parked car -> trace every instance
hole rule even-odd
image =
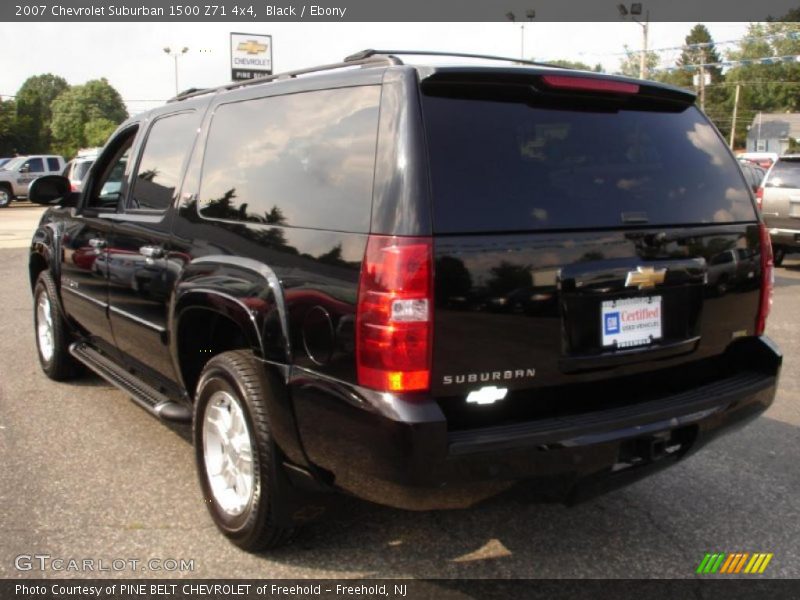
[[[745,152],[738,155],[738,159],[750,162],[766,169],[770,167],[777,161],[779,156],[778,153],[772,152]]]
[[[739,165],[744,173],[745,177],[753,192],[757,193],[766,173],[767,170],[751,162],[740,160]]]
[[[23,156],[14,158],[7,162],[0,171],[0,208],[7,207],[15,198],[27,197],[29,184],[36,178],[41,176],[61,173],[64,168],[64,160],[62,156],[48,155],[36,155],[34,156]]]
[[[781,265],[787,252],[794,252],[800,248],[800,226],[797,221],[800,217],[800,155],[784,155],[779,158],[766,175],[763,184],[757,195],[764,221],[769,230],[774,250],[774,259],[776,267]]]
[[[79,151],[75,158],[68,162],[62,173],[63,176],[70,180],[72,192],[77,192],[81,190],[82,182],[85,178],[90,168],[101,149],[99,148],[92,148]]]
[[[81,363],[120,388],[156,418],[191,422],[202,496],[218,528],[242,549],[280,546],[320,505],[319,492],[338,490],[396,507],[414,509],[467,507],[524,479],[573,501],[636,479],[679,460],[767,410],[775,396],[782,355],[764,332],[772,294],[771,241],[733,155],[689,92],[659,83],[538,65],[407,65],[394,53],[364,51],[341,63],[187,94],[121,124],[97,159],[80,194],[62,177],[42,177],[31,186],[32,201],[52,205],[35,231],[29,259],[37,350],[43,372],[55,381],[69,378]],[[752,285],[718,288],[709,275],[714,256],[741,249]]]
[[[752,286],[758,283],[756,276],[758,268],[752,248],[737,248],[735,249],[728,249],[710,258],[708,262],[708,271],[707,284],[710,289],[721,295],[745,286]]]

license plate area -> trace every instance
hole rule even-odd
[[[601,303],[600,328],[601,334],[601,344],[604,349],[623,349],[647,346],[663,338],[663,321],[662,296],[658,295],[651,296],[606,300]]]

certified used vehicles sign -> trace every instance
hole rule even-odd
[[[609,346],[626,347],[648,344],[662,337],[662,309],[661,296],[646,297],[604,301],[601,307],[602,344],[605,348]]]

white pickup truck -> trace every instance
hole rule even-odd
[[[15,157],[0,168],[0,209],[7,206],[17,197],[27,197],[29,184],[35,179],[42,176],[60,174],[64,168],[65,164],[63,157],[55,155],[32,155]]]

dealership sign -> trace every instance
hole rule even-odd
[[[247,80],[266,75],[272,74],[272,40],[270,35],[237,33],[231,33],[231,77],[233,81]]]

